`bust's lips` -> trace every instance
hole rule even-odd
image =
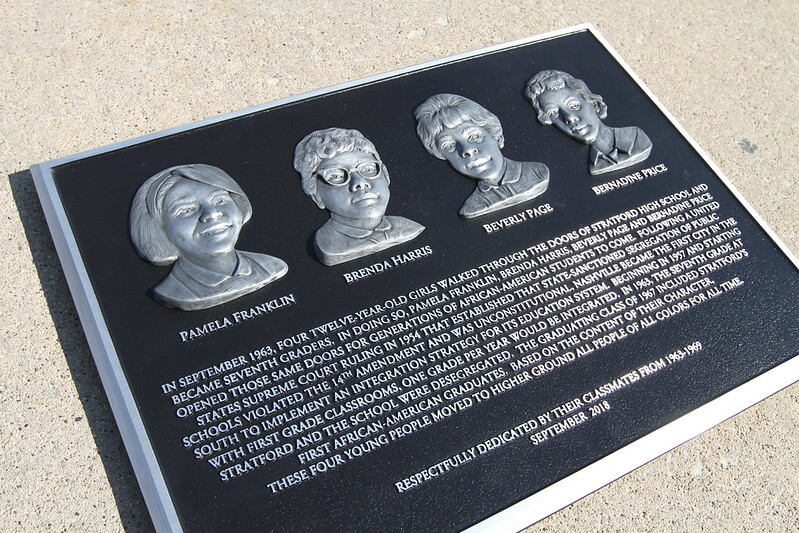
[[[370,206],[376,204],[379,198],[378,194],[370,192],[366,192],[354,198],[352,201],[353,204],[363,206]]]
[[[227,222],[225,223],[218,223],[211,226],[205,229],[198,234],[202,237],[217,235],[221,234],[227,231],[232,227],[232,223]]]
[[[481,167],[489,163],[492,159],[490,156],[488,157],[479,157],[467,163],[466,168],[470,170],[476,168]]]
[[[573,134],[579,136],[583,136],[587,132],[588,126],[587,124],[582,124],[577,126],[576,126],[571,130]]]

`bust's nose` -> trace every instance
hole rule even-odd
[[[353,173],[350,178],[350,190],[353,192],[360,190],[366,189],[370,189],[371,185],[368,180],[364,178],[357,173]]]
[[[566,124],[570,125],[579,122],[579,117],[574,113],[566,112],[565,115],[565,120]]]
[[[221,211],[217,206],[211,205],[204,206],[199,220],[202,222],[210,222],[220,218],[223,215]]]
[[[460,154],[462,158],[469,158],[473,156],[478,153],[478,149],[473,146],[469,146],[458,142],[458,147]]]

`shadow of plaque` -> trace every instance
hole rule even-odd
[[[793,260],[591,26],[582,26],[301,96],[36,166],[33,173],[70,289],[155,525],[162,530],[427,530],[518,529],[602,486],[797,379],[799,278]],[[475,105],[441,105],[418,123],[413,111],[434,95],[456,95]],[[130,231],[132,205],[147,219],[146,239]],[[171,168],[206,168],[202,176],[171,176]],[[547,70],[566,76],[535,76]],[[468,216],[458,214],[469,198]]]

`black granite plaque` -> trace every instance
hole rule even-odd
[[[585,26],[371,78],[35,166],[36,183],[74,299],[154,522],[161,531],[334,530],[420,531],[523,527],[596,489],[797,379],[799,283],[796,264],[724,178],[592,28]],[[295,148],[309,133],[330,128],[356,129],[372,148],[350,135],[338,166],[305,158],[295,167]],[[132,206],[179,248],[178,263],[155,266],[139,256],[151,237],[130,237]],[[229,275],[186,265],[193,243],[227,239],[235,245],[237,263]],[[437,94],[458,95],[475,105],[458,108],[417,136],[418,106]],[[374,214],[374,205],[384,202],[378,225],[355,227],[346,216],[330,223],[329,215],[352,207]],[[179,218],[201,211],[209,229],[186,234]],[[324,210],[303,189],[303,179],[315,186]],[[206,176],[172,178],[174,167]],[[328,137],[304,152],[325,153]],[[154,185],[134,195],[150,176]]]

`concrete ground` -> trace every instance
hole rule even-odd
[[[147,531],[152,526],[96,372],[27,169],[35,163],[310,90],[584,22],[592,22],[715,161],[793,252],[799,251],[799,211],[795,189],[799,168],[796,145],[799,134],[799,2],[789,1],[700,0],[650,3],[603,0],[591,2],[502,1],[419,3],[409,1],[381,2],[185,0],[64,1],[3,0],[0,21],[0,110],[0,168],[7,179],[0,181],[0,272],[5,288],[0,297],[0,528],[5,531]],[[799,529],[799,388],[795,385],[530,528],[537,531],[791,531]]]

